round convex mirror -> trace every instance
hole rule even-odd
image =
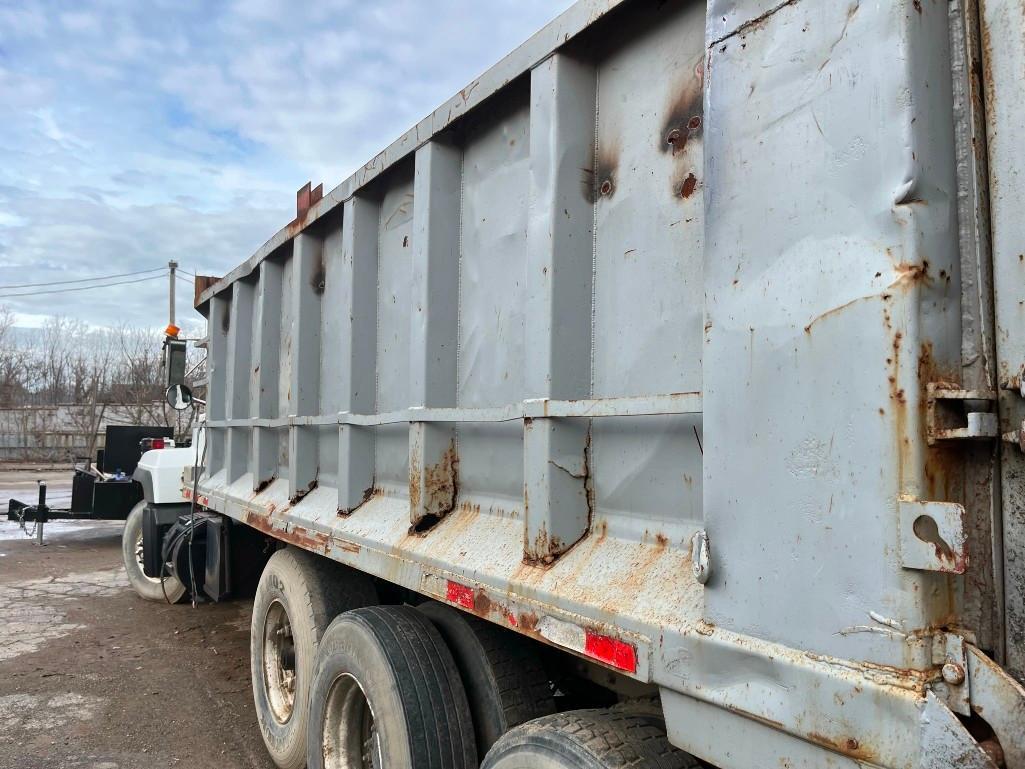
[[[176,411],[182,411],[190,408],[193,404],[193,397],[191,389],[186,385],[172,385],[166,391],[165,398],[169,406]]]

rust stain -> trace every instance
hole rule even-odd
[[[376,496],[381,496],[384,492],[373,484],[364,490],[361,500],[358,504],[351,508],[339,508],[336,513],[342,517],[347,517],[354,513]]]
[[[422,475],[415,462],[411,468],[409,489],[412,523],[409,533],[424,534],[455,508],[458,492],[458,473],[459,457],[454,437],[439,462],[423,467]]]
[[[945,366],[936,361],[932,344],[925,341],[921,346],[917,360],[917,375],[921,388],[918,405],[922,415],[923,434],[919,438],[926,447],[924,473],[928,498],[940,501],[962,501],[964,491],[963,458],[958,447],[938,443],[929,447],[926,434],[927,428],[925,415],[928,408],[928,397],[927,386],[930,382],[943,384],[950,389],[960,389],[960,376],[953,366]]]
[[[700,139],[703,129],[703,92],[704,70],[703,54],[699,54],[696,59],[691,60],[684,70],[680,79],[671,94],[664,111],[665,117],[659,134],[659,150],[673,157],[683,155],[691,142]]]
[[[599,138],[598,149],[596,154],[594,167],[582,169],[581,185],[584,196],[589,203],[593,204],[602,198],[610,198],[614,196],[616,191],[620,156],[620,147],[618,139],[604,140]]]
[[[537,625],[539,620],[538,616],[532,612],[527,613],[522,613],[518,615],[518,625],[524,632],[531,633],[536,632]]]
[[[296,494],[291,497],[289,501],[291,505],[295,505],[306,496],[317,488],[318,482],[316,475],[319,475],[319,467],[318,471],[315,475],[315,478],[308,484],[306,488],[297,490]]]
[[[489,614],[492,608],[492,603],[486,592],[482,588],[476,591],[474,598],[473,611],[478,614],[483,615]]]
[[[684,181],[680,189],[680,195],[685,199],[690,198],[694,193],[699,182],[693,172],[690,172]]]
[[[894,265],[894,271],[896,275],[896,279],[893,284],[894,286],[905,283],[929,282],[932,278],[929,274],[929,261],[924,261],[920,264],[916,264],[905,262],[901,262]]]
[[[310,210],[323,198],[323,184],[319,184],[316,188],[312,188],[312,182],[308,182],[296,192],[296,217],[287,226],[287,233],[289,237],[293,238],[305,228]]]
[[[254,496],[260,494],[265,490],[276,480],[276,476],[271,476],[264,480],[259,482],[256,486],[254,490]]]
[[[549,535],[545,521],[543,520],[532,544],[525,533],[523,565],[530,566],[550,567],[560,557],[589,535],[592,527],[595,506],[594,491],[591,473],[592,428],[589,424],[583,451],[583,467],[581,473],[575,473],[550,459],[549,464],[581,482],[585,496],[587,507],[587,522],[580,536],[572,543],[565,543],[560,537]]]
[[[246,513],[245,522],[252,527],[271,537],[309,551],[327,553],[331,540],[328,535],[317,532],[311,532],[307,529],[302,527],[295,527],[290,530],[283,528],[275,528],[270,518],[250,510]]]
[[[806,735],[810,741],[838,753],[860,760],[872,762],[876,757],[874,753],[863,747],[857,739],[852,737],[840,738],[833,738],[814,731]]]

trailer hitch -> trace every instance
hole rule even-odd
[[[43,535],[44,525],[49,519],[50,510],[46,503],[47,486],[45,481],[38,481],[38,501],[36,505],[32,506],[14,499],[9,499],[8,520],[17,520],[22,530],[31,537],[35,535],[37,545],[43,546]],[[33,521],[33,528],[30,533],[26,524],[27,520]]]

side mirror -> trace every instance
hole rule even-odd
[[[177,411],[183,411],[193,406],[194,398],[191,390],[187,385],[181,384],[169,386],[165,393],[165,400],[171,408]]]

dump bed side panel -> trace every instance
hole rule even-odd
[[[972,580],[975,610],[964,614],[970,512],[994,495],[984,413],[966,427],[938,422],[940,411],[993,406],[984,382],[962,378],[961,252],[965,217],[956,161],[952,34],[947,4],[902,0],[892,3],[588,2],[579,4],[299,217],[206,297],[210,322],[210,440],[198,501],[293,545],[312,550],[659,687],[673,742],[726,768],[752,765],[759,745],[788,766],[936,766],[982,754],[956,716],[969,714],[969,686],[941,683],[941,666],[1000,625],[991,617],[978,637],[960,623],[996,594],[992,556],[985,579]],[[965,472],[978,458],[980,484],[966,513]]]

